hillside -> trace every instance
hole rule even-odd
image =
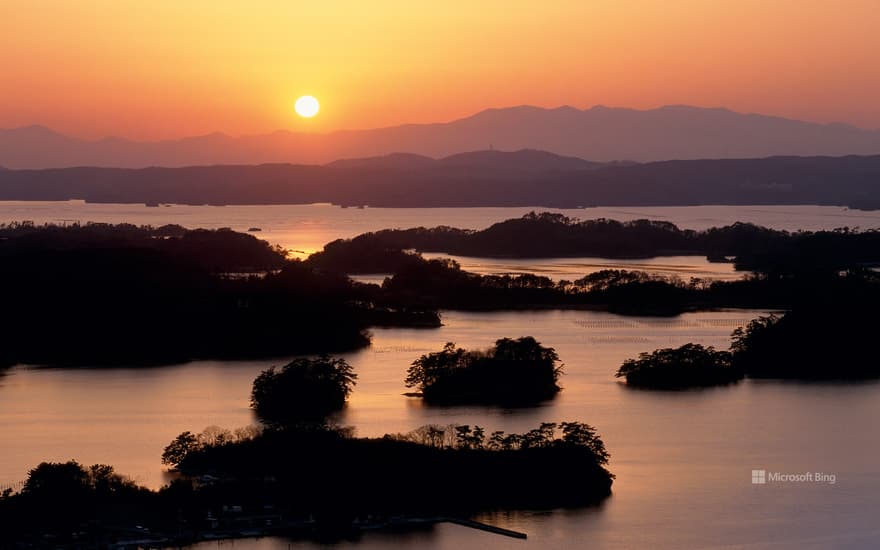
[[[678,159],[747,158],[784,155],[813,156],[817,155],[880,154],[880,132],[841,124],[820,124],[757,114],[742,114],[725,109],[672,106],[643,110],[597,106],[583,110],[567,106],[551,109],[521,106],[486,110],[469,117],[442,123],[418,124],[354,131],[340,131],[324,134],[281,131],[261,135],[231,136],[219,133],[163,141],[140,142],[119,138],[107,138],[95,141],[80,140],[37,125],[0,131],[0,165],[12,168],[48,168],[82,166],[128,167],[285,163],[321,164],[344,158],[376,157],[398,152],[437,158],[468,151],[489,149],[510,150],[533,149],[602,162],[625,160],[643,162]]]
[[[298,204],[322,202],[356,206],[405,207],[529,206],[567,208],[583,206],[737,204],[813,204],[876,208],[880,203],[880,156],[814,157],[673,161],[639,164],[600,164],[534,151],[510,152],[484,151],[436,160],[398,155],[323,165],[279,164],[130,169],[110,168],[82,168],[0,171],[0,200],[82,200],[106,203],[259,204]]]

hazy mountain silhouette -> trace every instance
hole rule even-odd
[[[460,176],[467,177],[517,177],[553,172],[592,169],[606,164],[587,161],[579,158],[562,156],[544,151],[524,149],[519,151],[511,152],[494,150],[459,153],[438,159],[434,159],[426,156],[404,153],[397,153],[382,156],[340,160],[329,163],[326,167],[341,171],[371,172],[388,171],[399,174],[419,172],[444,177]]]
[[[399,170],[407,170],[423,168],[431,165],[437,161],[434,158],[410,153],[391,153],[386,155],[374,157],[352,158],[341,159],[329,163],[325,166],[342,169],[363,170],[382,170],[386,169]]]
[[[672,105],[646,111],[598,106],[584,110],[566,106],[553,109],[524,106],[486,110],[469,117],[445,123],[406,125],[376,129],[315,134],[280,131],[268,134],[234,137],[218,133],[175,140],[139,142],[118,138],[88,141],[66,137],[41,125],[0,131],[0,164],[9,168],[37,168],[83,166],[141,167],[228,164],[255,164],[275,162],[316,164],[344,158],[374,157],[394,153],[410,153],[406,160],[416,166],[422,161],[417,155],[438,158],[466,151],[495,149],[508,150],[534,149],[599,161],[630,160],[643,162],[676,159],[720,158],[750,158],[783,155],[811,156],[815,155],[880,154],[880,130],[866,130],[842,124],[819,124],[756,114],[743,114],[725,110]],[[382,165],[382,159],[370,159],[371,166]],[[405,158],[394,154],[395,163]],[[347,161],[352,167],[360,161]]]
[[[58,200],[81,199],[93,202],[122,203],[241,204],[294,204],[329,202],[337,204],[394,207],[523,206],[568,207],[596,205],[797,204],[845,205],[868,208],[880,208],[880,156],[812,157],[777,157],[751,159],[682,160],[635,164],[615,163],[600,164],[533,150],[513,152],[485,151],[455,155],[437,160],[413,155],[398,155],[342,161],[323,165],[272,164],[129,169],[89,167],[36,170],[10,170],[0,172],[0,200]]]

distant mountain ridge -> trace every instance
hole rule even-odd
[[[580,158],[559,155],[545,151],[524,149],[517,151],[490,150],[459,153],[437,159],[425,156],[408,153],[394,153],[377,157],[369,157],[353,159],[343,159],[326,164],[327,168],[362,171],[367,170],[388,170],[396,172],[423,170],[443,171],[447,173],[456,172],[473,178],[481,175],[502,176],[520,176],[524,174],[537,174],[555,171],[585,170],[597,168],[606,164],[588,161]]]
[[[325,202],[349,206],[414,207],[525,206],[563,208],[586,206],[678,206],[708,204],[812,204],[880,208],[880,156],[812,157],[774,157],[753,159],[682,160],[647,163],[596,163],[534,150],[503,152],[491,150],[454,155],[436,160],[407,153],[349,160],[320,165],[271,164],[129,169],[85,167],[60,169],[0,171],[0,200],[82,200],[107,203],[249,204],[301,204]]]
[[[282,163],[315,164],[400,153],[411,155],[410,161],[418,163],[418,157],[441,158],[468,151],[494,149],[512,151],[530,149],[599,162],[627,160],[641,162],[717,158],[755,158],[773,156],[828,156],[880,154],[880,130],[866,130],[843,124],[820,124],[764,115],[737,113],[726,109],[672,106],[643,110],[597,106],[583,110],[567,106],[551,109],[522,106],[487,110],[468,117],[444,123],[412,124],[367,130],[341,131],[324,134],[278,131],[267,134],[235,137],[217,133],[174,140],[140,142],[117,138],[88,141],[69,137],[39,125],[0,131],[0,165],[13,169],[83,166],[128,167]]]

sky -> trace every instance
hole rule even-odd
[[[880,8],[875,0],[607,0],[449,0],[433,2],[417,0],[185,0],[0,0],[0,129],[39,123],[77,137],[96,138],[111,135],[150,140],[220,132],[236,135],[285,130],[319,132],[454,120],[487,108],[521,105],[590,107],[597,104],[645,109],[672,103],[716,107],[824,122],[844,122],[867,128],[880,128]],[[297,97],[308,94],[319,98],[322,112],[312,119],[297,117],[292,108]]]

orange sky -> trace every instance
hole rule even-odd
[[[268,132],[277,129],[324,131],[450,120],[490,107],[529,104],[551,107],[566,104],[584,108],[595,104],[648,108],[666,104],[714,106],[821,121],[843,121],[865,127],[880,127],[880,8],[876,0],[575,0],[520,1],[516,0],[350,0],[303,1],[293,0],[94,0],[90,1],[0,0],[0,128],[40,123],[83,138],[116,135],[142,139],[166,138],[220,131],[232,134]],[[316,95],[323,111],[312,121],[295,117],[291,106],[301,94]]]

